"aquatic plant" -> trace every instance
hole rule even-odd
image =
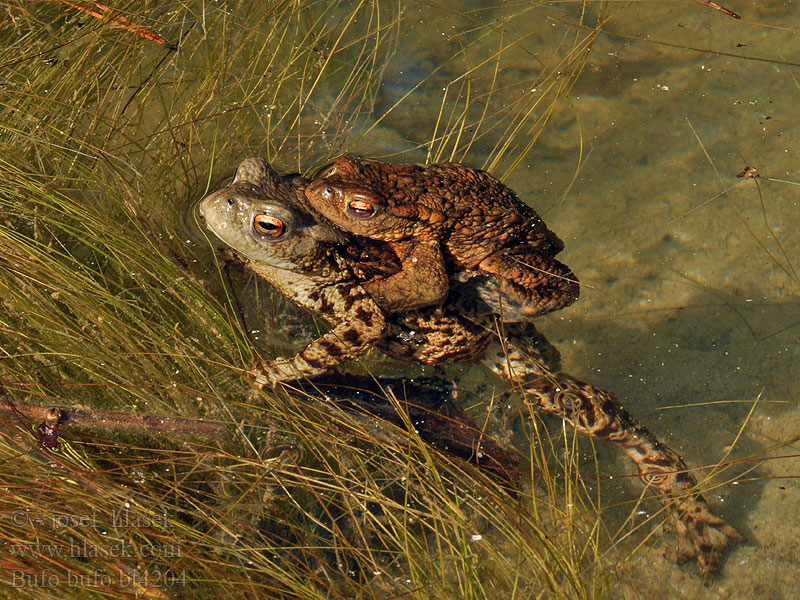
[[[246,156],[264,155],[279,169],[309,172],[344,151],[407,160],[461,160],[511,178],[550,121],[568,118],[568,96],[587,63],[590,50],[614,14],[605,2],[576,3],[554,9],[537,2],[493,5],[276,0],[268,3],[110,2],[107,9],[95,1],[0,2],[0,365],[1,402],[201,420],[224,428],[218,436],[123,431],[98,424],[62,429],[56,449],[41,446],[32,420],[8,411],[0,424],[0,525],[2,582],[20,597],[463,598],[603,598],[624,557],[632,553],[654,523],[620,523],[642,509],[638,502],[615,512],[591,444],[558,427],[543,427],[514,396],[474,369],[464,374],[464,400],[481,425],[525,456],[529,482],[516,491],[424,442],[415,433],[333,406],[311,392],[254,393],[241,376],[257,352],[286,354],[288,333],[303,338],[318,326],[264,286],[221,269],[193,223],[190,206]],[[379,373],[399,367],[373,355],[353,370]]]

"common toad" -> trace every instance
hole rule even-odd
[[[430,364],[467,360],[480,353],[488,341],[489,333],[451,311],[435,308],[413,315],[398,316],[398,323],[388,322],[383,310],[361,286],[361,281],[369,281],[399,271],[400,264],[393,252],[383,244],[353,239],[333,226],[312,216],[303,192],[308,180],[300,176],[280,176],[262,159],[251,158],[240,163],[232,183],[201,200],[199,208],[208,228],[225,243],[249,260],[247,267],[267,280],[292,301],[323,316],[333,324],[333,328],[291,358],[281,358],[257,363],[250,372],[261,385],[323,374],[376,344],[393,357]],[[413,321],[413,331],[399,323]]]
[[[484,273],[495,277],[505,306],[499,306],[497,294],[481,294],[483,300],[500,312],[506,322],[525,320],[565,307],[578,299],[579,284],[570,269],[553,257],[563,249],[563,243],[545,224],[533,209],[521,202],[514,192],[487,172],[452,163],[425,165],[383,163],[344,156],[319,173],[306,189],[306,195],[315,210],[345,230],[373,239],[387,242],[402,260],[402,271],[363,286],[382,304],[402,311],[437,304],[446,300],[450,278],[459,273]]]
[[[312,376],[340,364],[372,343],[395,358],[436,364],[461,360],[481,360],[488,368],[523,391],[526,401],[543,411],[566,420],[578,430],[619,446],[636,464],[642,481],[660,496],[679,539],[676,556],[680,562],[695,557],[705,571],[715,568],[723,551],[741,538],[735,530],[713,514],[697,488],[697,482],[681,458],[630,416],[608,392],[553,369],[546,355],[556,352],[531,326],[510,325],[510,344],[491,334],[495,323],[479,310],[470,314],[469,296],[485,285],[454,290],[467,296],[460,304],[384,316],[388,310],[366,294],[360,282],[389,275],[400,266],[391,252],[380,244],[344,234],[308,210],[303,193],[309,181],[297,176],[280,177],[262,159],[248,159],[240,165],[233,183],[203,200],[199,206],[211,231],[248,259],[247,266],[299,304],[318,312],[335,324],[331,331],[299,353],[298,357],[257,364],[251,372],[261,384],[303,375]]]

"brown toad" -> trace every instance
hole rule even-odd
[[[361,353],[377,343],[390,355],[429,364],[469,359],[488,342],[488,333],[470,322],[434,308],[415,316],[415,329],[400,336],[388,336],[389,326],[383,310],[361,286],[361,281],[375,280],[399,271],[400,264],[393,252],[385,245],[364,239],[355,240],[337,228],[314,217],[308,209],[304,193],[308,180],[299,176],[280,176],[262,159],[248,159],[240,163],[233,182],[203,199],[198,207],[207,226],[223,241],[249,260],[248,267],[271,283],[292,301],[325,317],[335,325],[328,333],[311,343],[294,357],[265,361],[256,365],[251,372],[262,385],[321,374]]]
[[[402,310],[438,304],[446,299],[450,278],[457,274],[478,273],[495,277],[503,300],[484,292],[481,298],[502,315],[505,322],[525,320],[565,307],[578,299],[579,284],[570,269],[554,258],[563,248],[563,243],[545,224],[533,209],[521,202],[515,193],[487,172],[452,163],[424,165],[408,164],[388,164],[344,156],[320,172],[306,189],[306,195],[315,210],[345,230],[373,239],[388,242],[402,261],[402,271],[364,286],[378,300],[386,298],[386,304]],[[491,288],[479,286],[479,291],[486,292]]]
[[[309,181],[297,176],[280,177],[261,159],[248,159],[241,164],[233,183],[203,200],[200,207],[207,224],[221,239],[249,258],[248,266],[298,303],[319,312],[335,323],[330,333],[310,345],[295,358],[257,364],[251,372],[261,384],[303,375],[314,375],[343,362],[372,343],[396,358],[436,364],[450,361],[479,359],[495,373],[519,387],[531,404],[572,424],[577,430],[618,445],[636,464],[643,482],[659,494],[678,535],[677,559],[696,558],[703,569],[715,568],[722,552],[741,537],[725,521],[713,515],[697,487],[696,480],[678,455],[660,442],[625,411],[608,392],[550,368],[545,358],[549,345],[513,327],[511,347],[488,333],[494,329],[492,320],[480,311],[470,315],[469,302],[385,317],[387,310],[363,292],[361,280],[390,275],[399,267],[394,255],[380,244],[345,235],[309,212],[302,194]],[[456,293],[476,294],[491,287],[456,287]],[[361,309],[371,316],[366,324]],[[357,337],[358,343],[352,344],[347,338]]]

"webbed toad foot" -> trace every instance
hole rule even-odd
[[[678,498],[669,508],[669,521],[675,532],[677,540],[677,546],[675,560],[680,564],[695,559],[704,574],[718,570],[721,559],[726,550],[736,543],[744,541],[743,537],[722,519],[712,514],[705,500],[698,494],[691,494]]]
[[[279,358],[271,360],[257,360],[251,368],[247,371],[247,375],[253,379],[255,384],[259,389],[272,388],[278,383],[291,381],[324,374],[328,372],[328,369],[313,368],[300,357],[299,356],[292,358]]]

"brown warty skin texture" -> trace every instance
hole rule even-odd
[[[387,242],[402,261],[402,271],[367,288],[376,298],[382,294],[389,309],[402,310],[441,303],[447,296],[449,279],[459,273],[478,273],[492,276],[503,298],[503,320],[507,322],[525,320],[565,307],[578,299],[579,287],[575,274],[553,257],[563,249],[563,243],[545,224],[534,210],[519,200],[514,192],[487,172],[452,163],[426,165],[381,163],[344,156],[320,172],[306,189],[306,195],[315,210],[340,227],[358,235]],[[499,313],[496,289],[492,295],[481,294],[483,299]]]
[[[260,386],[324,373],[374,346],[396,359],[432,364],[478,360],[525,395],[525,402],[562,419],[580,431],[615,444],[635,462],[643,482],[660,497],[678,538],[674,556],[680,562],[695,558],[704,572],[716,569],[725,550],[742,537],[710,510],[685,462],[630,415],[608,392],[558,371],[558,352],[528,323],[505,325],[506,341],[497,336],[500,310],[511,306],[511,320],[504,310],[502,321],[520,321],[570,303],[578,296],[578,283],[567,267],[551,258],[561,249],[561,243],[531,211],[521,216],[532,231],[515,233],[514,253],[525,247],[548,267],[536,276],[555,270],[559,274],[537,286],[533,295],[515,296],[512,288],[480,271],[484,260],[443,263],[451,291],[444,304],[417,310],[402,309],[402,286],[391,288],[386,294],[374,293],[373,286],[398,276],[406,263],[396,244],[350,235],[314,213],[308,203],[309,181],[299,176],[278,176],[263,159],[248,159],[240,164],[234,182],[202,200],[199,207],[208,228],[241,256],[247,267],[267,280],[294,302],[319,314],[331,322],[333,329],[291,358],[257,362],[249,372]],[[384,165],[381,173],[391,172],[394,166],[402,175],[388,178],[406,190],[429,185],[413,181],[413,173],[424,173],[423,182],[440,166],[456,179],[461,172],[469,176],[459,189],[474,189],[476,180],[506,191],[501,204],[516,202],[514,194],[487,174],[456,165],[433,165],[427,168],[405,165]],[[480,211],[517,226],[517,219],[487,204]],[[461,255],[480,257],[486,252],[478,241]],[[480,236],[480,230],[462,225],[459,237]],[[534,258],[510,254],[533,265]],[[549,301],[544,297],[550,289],[558,299]],[[432,268],[423,264],[414,267],[423,272]],[[421,212],[421,201],[411,211]],[[425,259],[418,253],[416,263]]]

